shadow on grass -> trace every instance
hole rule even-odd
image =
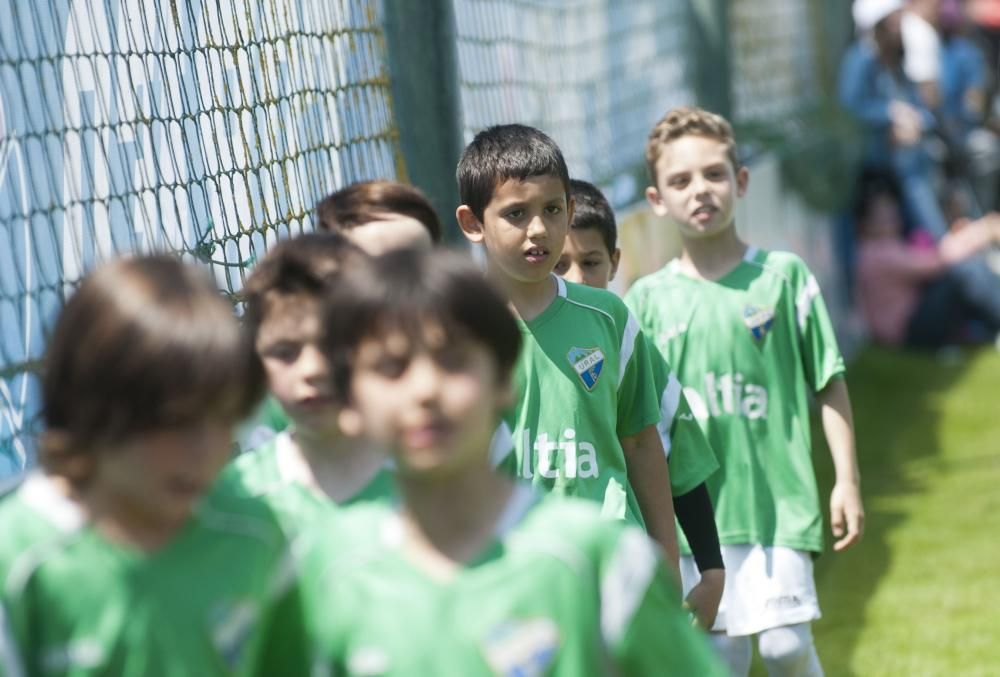
[[[868,348],[848,368],[848,382],[852,399],[866,513],[866,533],[861,544],[844,553],[833,553],[827,536],[827,552],[816,561],[815,574],[824,616],[814,627],[817,645],[826,673],[831,676],[852,675],[852,659],[866,624],[866,607],[893,561],[889,540],[891,532],[907,519],[907,515],[889,507],[894,496],[918,494],[926,489],[923,483],[903,476],[902,469],[908,461],[936,456],[940,453],[938,399],[962,374],[969,360],[941,361],[932,356]],[[821,425],[814,419],[814,455],[826,528],[829,535],[828,497],[833,484],[833,472]]]

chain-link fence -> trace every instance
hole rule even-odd
[[[397,161],[377,3],[360,0],[190,0],[182,2],[151,2],[144,0],[73,0],[69,2],[0,0],[0,445],[0,477],[23,464],[31,452],[29,439],[37,414],[37,374],[45,328],[67,292],[94,262],[126,251],[166,249],[211,263],[222,289],[231,292],[240,288],[246,268],[270,240],[308,226],[312,204],[327,191],[356,179],[395,176]]]
[[[619,208],[640,199],[646,178],[642,152],[649,127],[667,108],[684,103],[703,103],[731,116],[752,146],[794,136],[806,114],[823,107],[829,83],[829,11],[821,0],[629,0],[210,0],[0,0],[0,478],[31,459],[31,436],[37,426],[37,377],[45,331],[65,296],[94,262],[128,250],[168,249],[211,264],[224,292],[239,290],[247,268],[274,239],[309,227],[311,206],[321,195],[357,179],[410,176],[447,215],[454,200],[452,174],[462,139],[491,124],[516,121],[539,126],[561,143],[573,175],[598,182]],[[816,163],[807,173],[813,185],[825,183]],[[802,163],[801,138],[785,156]]]

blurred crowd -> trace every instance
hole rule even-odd
[[[855,0],[852,7],[857,34],[841,65],[838,93],[841,105],[861,128],[864,152],[851,212],[842,220],[841,247],[852,288],[872,339],[885,344],[925,348],[996,341],[1000,328],[1000,290],[998,188],[1000,176],[1000,0]]]

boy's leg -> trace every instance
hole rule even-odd
[[[710,642],[717,653],[729,669],[730,673],[733,677],[746,677],[749,673],[752,656],[752,649],[751,638],[747,636],[731,637],[724,633],[712,632],[709,636]]]
[[[809,622],[800,624],[771,628],[760,633],[758,637],[758,649],[771,677],[822,677],[823,673],[813,639]]]

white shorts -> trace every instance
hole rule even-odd
[[[821,617],[813,575],[812,553],[780,546],[742,545],[722,545],[721,550],[726,571],[724,592],[713,631],[726,633],[731,636],[742,636],[755,634],[771,628],[813,621]],[[680,565],[684,595],[701,579],[692,556],[681,556]]]

